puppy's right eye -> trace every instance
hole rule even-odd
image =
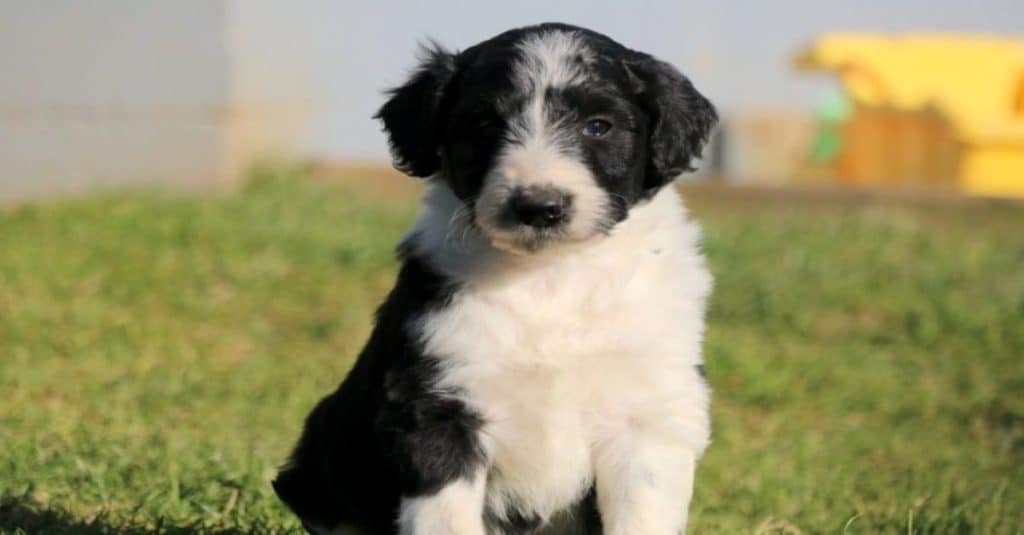
[[[589,119],[583,126],[583,135],[587,137],[601,137],[611,130],[612,125],[609,121],[602,119]]]

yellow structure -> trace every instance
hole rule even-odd
[[[837,74],[854,106],[851,127],[842,140],[859,154],[846,154],[838,174],[853,182],[904,182],[906,173],[916,172],[920,181],[945,182],[967,192],[980,195],[1024,197],[1024,38],[939,35],[918,35],[890,36],[836,33],[823,36],[797,58],[797,67],[810,70],[822,70]],[[918,151],[920,156],[902,154],[902,163],[894,161],[894,146],[904,153]],[[896,172],[905,176],[876,176]]]

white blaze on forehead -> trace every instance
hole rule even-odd
[[[563,31],[552,31],[544,33],[532,35],[524,39],[517,47],[522,55],[515,68],[514,79],[522,90],[539,90],[543,92],[544,87],[559,86],[582,82],[584,73],[577,58],[584,58],[589,54],[584,44],[574,33]]]
[[[560,88],[584,82],[584,73],[580,59],[589,55],[585,45],[573,32],[555,30],[527,37],[517,46],[521,55],[513,70],[513,80],[520,92],[528,98],[521,115],[512,121],[512,137],[521,141],[531,138],[543,138],[552,145],[558,144],[558,130],[553,118],[545,113],[545,99],[548,88]]]

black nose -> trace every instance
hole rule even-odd
[[[510,213],[516,222],[538,228],[549,228],[563,223],[569,218],[572,196],[565,192],[551,188],[528,187],[516,191],[509,200]]]

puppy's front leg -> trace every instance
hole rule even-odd
[[[620,430],[598,446],[595,452],[595,471],[598,503],[605,535],[678,535],[685,532],[689,505],[692,495],[696,462],[707,443],[708,436],[706,415],[692,409],[685,420],[665,421],[665,411],[671,415],[674,407],[668,406],[663,413],[631,418]]]
[[[392,459],[397,469],[401,491],[401,501],[398,521],[399,535],[484,535],[484,507],[487,467],[483,446],[480,441],[481,418],[460,399],[431,391],[418,376],[408,374],[388,380],[387,401],[377,422],[379,436],[385,455]]]
[[[635,445],[626,452],[600,459],[597,468],[597,497],[605,535],[678,535],[684,533],[687,520],[687,510],[692,494],[696,455],[686,448],[647,443]]]
[[[400,535],[486,535],[483,518],[486,477],[482,468],[468,478],[460,478],[449,483],[434,494],[427,496],[403,497],[399,519]]]

